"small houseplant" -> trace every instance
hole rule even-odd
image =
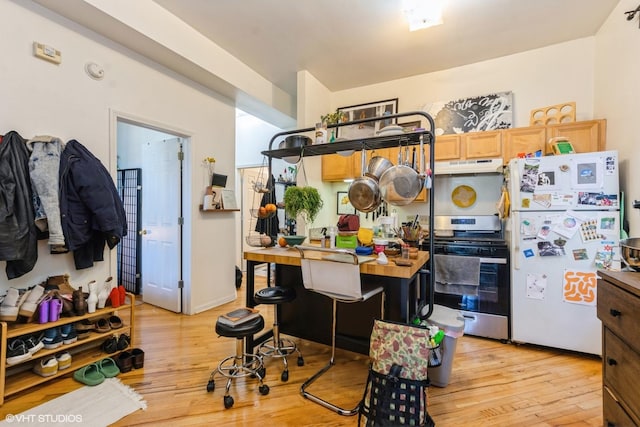
[[[308,186],[303,187],[291,186],[285,190],[283,201],[284,201],[285,211],[288,216],[295,219],[300,214],[307,223],[313,223],[323,205],[323,202],[316,188]]]

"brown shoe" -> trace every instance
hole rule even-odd
[[[131,350],[131,352],[133,360],[133,366],[135,369],[139,369],[143,368],[144,364],[144,354],[145,354],[143,350],[139,348],[135,348]]]
[[[95,327],[96,331],[102,333],[108,332],[112,329],[111,328],[108,321],[104,318],[99,318],[101,319],[98,319],[95,325]]]
[[[120,353],[117,358],[117,364],[121,372],[123,373],[131,371],[133,364],[133,358],[131,353],[127,351],[123,351],[125,352]]]
[[[84,315],[87,311],[87,304],[82,289],[81,285],[77,291],[73,291],[73,299],[74,311],[76,315],[80,316]]]

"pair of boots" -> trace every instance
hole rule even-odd
[[[109,300],[114,308],[124,304],[126,292],[124,286],[116,286],[116,285],[111,276],[106,279],[104,283],[100,285],[94,280],[89,283],[89,296],[87,300],[88,304],[87,308],[89,313],[95,312],[96,308],[100,309],[104,308],[108,300]]]

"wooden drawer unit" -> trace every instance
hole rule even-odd
[[[603,358],[603,384],[610,389],[614,396],[624,398],[619,398],[623,407],[627,406],[632,414],[640,414],[640,394],[638,391],[638,381],[640,378],[640,355],[632,349],[623,341],[611,331],[605,328],[603,340],[606,353]]]
[[[618,427],[635,426],[640,425],[640,421],[634,421],[615,399],[605,385],[603,392],[603,426],[608,427]]]
[[[604,327],[621,337],[634,348],[636,352],[640,353],[640,298],[606,280],[598,282],[597,307],[597,313],[598,317],[602,322]]]
[[[640,374],[640,273],[599,271],[597,303],[597,314],[603,325],[603,411],[604,427],[640,425],[640,393],[638,393],[638,381]]]

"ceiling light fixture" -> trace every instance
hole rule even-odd
[[[444,6],[445,0],[403,0],[402,5],[402,10],[406,17],[409,23],[409,30],[414,31],[442,24],[442,11]]]

